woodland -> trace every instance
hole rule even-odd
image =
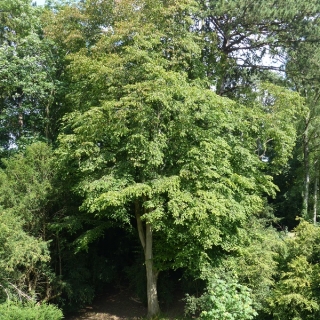
[[[149,319],[158,317],[164,305],[174,304],[177,290],[184,296],[185,310],[184,319],[221,320],[289,320],[320,319],[320,232],[319,228],[320,118],[320,1],[314,0],[49,0],[41,7],[28,0],[0,0],[0,320],[58,320],[91,303],[95,297],[117,286],[129,287],[147,307]]]

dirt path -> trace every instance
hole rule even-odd
[[[99,320],[122,320],[127,319],[129,320],[140,319],[146,315],[147,310],[140,301],[127,291],[121,290],[120,292],[102,297],[98,298],[93,304],[92,307],[88,307],[82,310],[76,315],[71,316],[66,320],[78,320],[82,319]]]
[[[92,320],[136,320],[141,319],[146,316],[147,310],[139,300],[128,290],[120,290],[119,292],[106,295],[95,300],[92,306],[91,306],[79,311],[77,314],[67,317],[66,320],[85,320],[83,319]],[[184,304],[180,299],[176,299],[174,305],[167,309],[163,308],[162,309],[168,316],[170,319],[174,319],[179,316],[183,316],[183,310]]]

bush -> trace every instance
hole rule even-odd
[[[224,280],[215,276],[210,281],[205,293],[198,298],[187,296],[187,301],[186,314],[194,314],[198,313],[201,320],[249,320],[254,318],[257,314],[253,308],[250,289],[245,286],[241,285],[233,279]]]
[[[16,302],[7,302],[0,305],[0,320],[59,320],[63,319],[62,311],[53,305],[45,304],[36,305],[36,304],[30,302],[26,303]]]
[[[320,231],[319,227],[305,221],[301,220],[300,224],[295,228],[293,233],[285,238],[286,250],[285,254],[279,260],[279,277],[270,296],[266,301],[269,303],[268,310],[273,319],[290,320],[295,320],[320,319],[320,267],[319,263],[320,249]]]

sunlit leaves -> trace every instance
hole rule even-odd
[[[279,259],[280,265],[280,279],[278,280],[272,293],[268,300],[269,308],[269,312],[277,319],[313,319],[318,316],[320,307],[318,290],[319,286],[319,266],[318,262],[319,250],[319,231],[317,227],[302,220],[300,224],[296,229],[294,233],[289,233],[285,240],[287,247],[287,251],[285,255]]]

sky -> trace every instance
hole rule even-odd
[[[45,0],[36,0],[34,1],[38,4],[36,5],[43,5],[45,2]]]

